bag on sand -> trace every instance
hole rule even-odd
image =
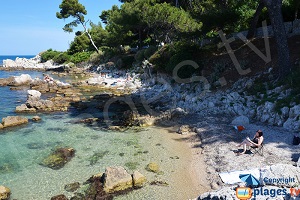
[[[299,145],[300,143],[300,137],[294,135],[293,141],[293,145]]]

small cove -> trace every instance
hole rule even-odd
[[[84,112],[77,115],[69,113],[55,113],[51,114],[39,114],[42,118],[41,122],[35,123],[31,122],[25,126],[9,129],[1,132],[0,137],[0,184],[9,187],[12,191],[12,199],[28,199],[37,200],[49,199],[53,196],[60,194],[64,194],[71,197],[73,193],[69,193],[64,190],[64,185],[75,182],[83,183],[91,176],[104,171],[107,166],[123,166],[131,173],[135,170],[139,171],[147,177],[148,181],[147,185],[143,188],[129,193],[125,195],[116,197],[116,199],[186,199],[195,197],[199,194],[198,189],[192,185],[189,170],[191,159],[191,154],[188,146],[184,141],[176,140],[180,136],[171,131],[156,127],[147,128],[140,132],[129,130],[122,132],[104,131],[96,127],[87,126],[83,124],[78,124],[70,123],[73,119],[84,116]],[[41,160],[51,152],[55,147],[71,147],[76,150],[75,157],[61,169],[57,170],[53,170],[40,165]],[[15,115],[14,110],[15,106],[26,101],[26,90],[16,91],[10,91],[8,87],[1,87],[0,89],[5,98],[1,98],[1,103],[2,107],[1,118],[10,115]],[[154,162],[159,163],[162,173],[158,175],[145,170],[145,166],[150,162]],[[150,185],[149,182],[158,180],[167,182],[169,186],[162,186]],[[28,73],[33,77],[42,75],[41,72],[31,72]],[[12,75],[20,75],[9,72],[1,77],[8,77]],[[29,119],[33,115],[27,115]],[[181,181],[178,182],[179,176]]]

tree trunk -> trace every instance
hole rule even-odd
[[[288,45],[287,37],[283,20],[281,6],[282,8],[282,0],[263,0],[268,10],[269,16],[272,26],[278,54],[278,78],[282,78],[288,75],[291,70],[290,55]]]
[[[137,49],[142,49],[142,31],[140,26],[139,31],[139,48]]]
[[[252,20],[251,25],[248,32],[247,37],[247,39],[252,39],[255,35],[255,33],[259,17],[262,11],[265,6],[263,2],[261,1],[258,6]]]
[[[300,1],[297,1],[295,8],[295,14],[294,15],[295,19],[293,20],[297,20],[298,16],[298,12],[300,4]]]
[[[98,54],[99,54],[99,51],[93,40],[86,27],[84,23],[82,21],[81,23],[84,28],[84,30],[88,37],[93,46]]]

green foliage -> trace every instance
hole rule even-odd
[[[95,52],[90,55],[89,62],[96,64],[100,64],[103,60],[104,59],[103,55],[104,57],[104,52],[100,51],[98,52],[100,53]]]
[[[75,20],[65,25],[63,29],[64,30],[67,32],[73,32],[73,28],[76,27],[77,27],[77,25],[81,23],[82,25],[85,21],[83,16],[87,14],[87,12],[84,6],[77,1],[79,0],[63,0],[61,4],[59,6],[60,10],[61,11],[56,13],[56,17],[60,19],[66,19],[70,17],[76,18],[75,19]]]
[[[48,50],[42,53],[41,56],[41,62],[45,62],[52,59],[60,54],[60,53],[61,52],[50,49],[48,49]]]
[[[150,63],[152,63],[153,64],[155,69],[159,71],[165,71],[165,67],[167,66],[168,62],[171,57],[170,49],[170,45],[166,45],[160,49],[153,54],[149,59]]]
[[[87,61],[89,60],[91,53],[92,52],[78,52],[71,56],[70,61],[76,64]]]
[[[116,62],[118,68],[122,69],[127,68],[127,69],[131,67],[132,67],[132,63],[133,63],[135,59],[133,55],[124,55],[126,56],[122,56],[117,62],[117,64]]]
[[[57,55],[53,58],[53,61],[58,64],[62,64],[68,61],[69,61],[70,57],[67,53],[68,52],[63,52]]]
[[[146,50],[145,48],[144,54],[145,58],[149,59],[157,50],[157,47],[153,46],[149,46]]]
[[[197,55],[198,55],[200,50],[198,45],[195,44],[190,42],[178,42],[171,45],[166,45],[162,48],[153,54],[149,59],[149,61],[153,64],[154,64],[155,69],[160,71],[164,71],[172,75],[174,69],[177,65],[183,61],[191,60],[195,62],[200,66],[196,70],[193,66],[187,65],[181,67],[178,72],[178,76],[181,78],[188,78],[192,76],[194,74],[199,74],[203,67],[203,66],[199,64],[201,63]]]
[[[140,50],[136,53],[135,58],[136,61],[141,62],[145,59],[145,51],[147,50],[143,49],[141,50]]]
[[[90,41],[87,35],[86,34],[82,34],[80,35],[75,37],[74,41],[73,42],[72,41],[68,50],[69,54],[74,54],[80,52],[87,51],[89,49]]]

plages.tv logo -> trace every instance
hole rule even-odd
[[[246,200],[251,198],[252,196],[252,192],[251,188],[247,187],[240,187],[236,188],[236,194],[237,198],[239,198],[241,200]]]
[[[274,198],[272,197],[280,196],[284,196],[288,194],[290,194],[291,197],[296,197],[300,196],[300,188],[289,188],[291,189],[285,188],[276,189],[258,188],[252,189],[248,187],[240,187],[236,188],[236,194],[237,198],[241,200],[245,200],[249,199],[253,196],[254,198],[258,196],[268,196]]]

